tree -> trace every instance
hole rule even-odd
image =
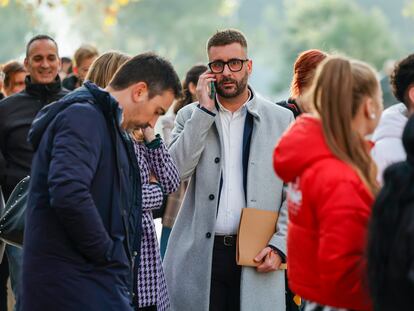
[[[10,2],[2,0],[0,3],[0,19],[2,23],[1,27],[0,38],[0,62],[0,64],[9,60],[18,58],[25,54],[25,40],[33,34],[33,32],[40,26],[35,14],[31,12],[29,8],[25,6],[20,2],[15,1]]]
[[[393,36],[388,26],[386,17],[376,8],[366,12],[354,2],[350,0],[316,0],[312,1],[300,0],[286,1],[286,9],[287,15],[284,42],[285,59],[291,70],[294,60],[300,52],[308,49],[315,48],[330,52],[339,52],[372,64],[378,69],[382,67],[385,60],[399,55],[399,49],[393,40]]]
[[[154,51],[172,60],[179,73],[183,73],[196,62],[206,62],[205,46],[207,38],[218,29],[230,26],[232,19],[237,11],[237,3],[233,0],[215,0],[203,1],[181,0],[168,1],[162,0],[141,0],[137,1],[118,0],[114,1],[85,1],[78,5],[74,3],[69,3],[66,8],[69,12],[74,26],[86,42],[93,42],[98,45],[100,50],[117,49],[133,54],[149,50]]]

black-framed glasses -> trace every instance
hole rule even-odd
[[[209,67],[212,73],[217,74],[222,73],[224,70],[226,64],[231,72],[238,72],[243,68],[243,64],[249,60],[250,59],[241,59],[233,58],[235,59],[231,59],[226,62],[221,60],[211,61],[213,62],[208,63],[208,67]]]

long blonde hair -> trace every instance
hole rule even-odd
[[[111,51],[103,54],[97,58],[95,60],[90,67],[85,79],[90,81],[102,88],[105,88],[109,83],[116,72],[124,63],[130,59],[130,56],[127,55],[120,52]]]
[[[357,172],[360,177],[374,195],[378,190],[378,184],[376,178],[376,166],[369,153],[365,139],[357,132],[353,130],[352,123],[364,98],[368,97],[374,99],[378,91],[379,85],[374,69],[367,64],[359,61],[347,59],[343,57],[335,56],[331,56],[322,62],[318,70],[314,81],[313,90],[313,100],[314,106],[321,119],[325,139],[329,148],[335,156],[351,165]]]

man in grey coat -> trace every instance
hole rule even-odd
[[[182,179],[191,178],[184,201],[171,235],[164,263],[167,282],[173,311],[191,311],[265,310],[285,311],[285,288],[284,271],[278,269],[286,257],[287,212],[282,181],[275,176],[272,167],[272,156],[275,143],[293,120],[291,112],[264,99],[248,85],[248,78],[252,71],[252,61],[247,58],[247,41],[241,32],[232,29],[218,32],[209,39],[207,46],[210,71],[201,75],[197,87],[198,102],[185,107],[177,114],[170,151],[178,165]],[[273,237],[255,259],[260,264],[257,268],[236,266],[236,238],[241,212],[243,207],[248,207],[279,212],[279,218]],[[210,86],[213,81],[218,95],[212,96]]]

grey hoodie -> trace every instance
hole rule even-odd
[[[408,112],[407,108],[403,103],[399,103],[390,107],[383,112],[379,123],[373,135],[372,141],[376,144],[372,150],[372,156],[378,167],[378,181],[382,183],[384,170],[391,164],[405,160],[406,154],[402,142],[402,133],[408,119]]]

